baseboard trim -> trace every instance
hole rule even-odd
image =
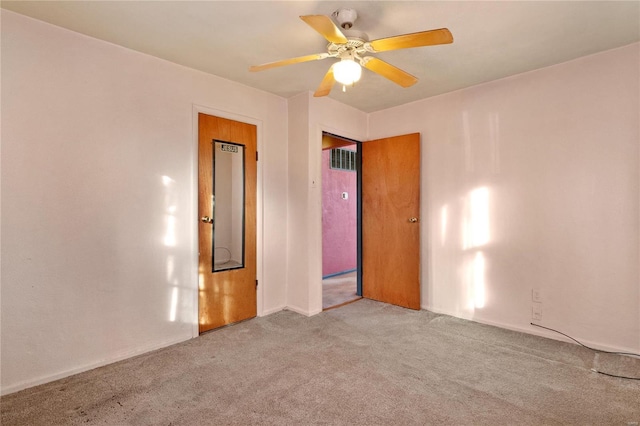
[[[466,320],[518,332],[534,335],[568,343],[577,344],[573,341],[556,333],[542,329],[536,327],[528,324],[526,327],[472,317],[464,317],[450,313],[446,311],[426,306],[421,306],[422,310]],[[572,336],[583,344],[599,350],[607,351],[631,353],[639,353],[638,349],[615,346],[589,340],[578,337]],[[548,327],[558,329],[559,326],[554,327],[549,325],[544,325]]]
[[[267,310],[263,310],[261,314],[257,316],[262,317],[267,316],[272,314],[278,312],[282,311],[286,309],[286,306],[283,305],[278,307],[269,309]]]
[[[318,314],[322,312],[322,310],[323,309],[310,311],[294,306],[289,305],[285,307],[285,310],[287,310],[309,317]]]
[[[4,396],[13,393],[29,388],[61,379],[100,367],[140,355],[180,343],[192,339],[191,335],[181,338],[173,339],[142,347],[129,351],[123,352],[112,357],[78,367],[62,371],[57,373],[19,382],[0,389],[0,395]]]

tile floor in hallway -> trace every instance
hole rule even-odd
[[[331,308],[349,302],[360,299],[362,297],[357,295],[357,282],[356,271],[355,271],[325,279],[323,279],[323,309]]]

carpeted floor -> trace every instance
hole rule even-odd
[[[237,324],[170,347],[1,398],[1,425],[238,425],[261,424],[301,425],[314,424],[343,425],[514,425],[626,425],[640,422],[640,382],[608,377],[589,371],[594,367],[613,373],[640,376],[640,359],[599,354],[578,346],[421,311],[413,311],[364,299],[309,318],[287,311]]]

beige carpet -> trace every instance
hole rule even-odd
[[[285,311],[227,327],[177,345],[1,398],[1,425],[432,425],[628,425],[640,421],[640,382],[607,377],[590,371],[593,367],[617,374],[640,376],[640,359],[600,354],[578,346],[421,311],[413,311],[364,299],[311,317]]]
[[[360,299],[360,296],[357,295],[357,282],[356,271],[325,279],[322,281],[323,287],[323,309],[327,309],[332,307],[341,305],[348,302]]]

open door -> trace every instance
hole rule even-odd
[[[359,189],[360,177],[359,154],[361,142],[354,140],[323,132],[322,144],[322,268],[323,310],[332,309],[358,300],[362,297],[360,289],[361,284],[360,231],[360,196]]]
[[[420,133],[412,134],[370,141],[362,143],[362,249],[363,297],[413,309],[420,309]]]
[[[198,203],[199,269],[199,333],[254,317],[257,313],[256,290],[256,152],[257,130],[255,125],[248,124],[199,113],[198,120],[198,176],[199,199]]]

